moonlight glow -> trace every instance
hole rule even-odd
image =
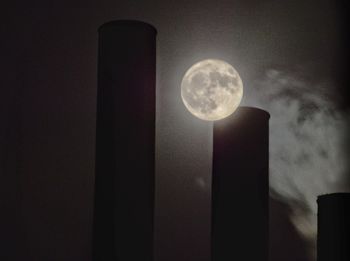
[[[183,78],[181,85],[181,93],[182,99],[187,109],[195,116],[203,120],[212,121],[219,120],[228,116],[234,112],[239,105],[243,95],[243,86],[241,78],[235,69],[229,64],[221,60],[209,59],[198,62],[193,65],[186,73]]]

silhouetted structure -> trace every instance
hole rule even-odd
[[[99,29],[97,122],[95,200],[94,216],[93,257],[95,261],[133,261],[137,260],[152,261],[153,252],[154,173],[155,133],[155,87],[156,65],[156,29],[150,25],[139,21],[114,21],[102,25]]]
[[[335,193],[333,194],[327,194],[318,197],[318,227],[317,250],[317,261],[350,261],[350,193]]]
[[[261,109],[246,107],[240,107],[236,112],[227,118],[214,123],[212,194],[212,261],[253,260],[268,261],[268,202],[269,192],[268,180],[269,158],[269,114]]]

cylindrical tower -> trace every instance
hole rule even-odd
[[[268,261],[268,213],[269,181],[268,177],[269,169],[269,113],[260,109],[248,107],[239,107],[235,113],[228,117],[214,123],[212,186],[212,261],[253,260]]]
[[[93,239],[93,258],[97,261],[133,261],[138,260],[151,261],[153,254],[154,175],[155,143],[155,90],[156,68],[156,28],[144,22],[123,20],[109,22],[99,27],[98,59],[97,127],[96,134],[96,166],[94,220]]]
[[[317,200],[318,206],[318,227],[317,250],[317,261],[350,261],[350,193],[336,193],[332,194],[320,195]]]

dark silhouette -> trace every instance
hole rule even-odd
[[[94,260],[103,261],[115,260],[119,261],[136,260],[151,261],[153,254],[153,223],[154,201],[155,101],[156,29],[148,24],[136,21],[114,21],[102,25],[99,29],[97,125],[95,199],[94,217],[93,256]]]
[[[268,153],[269,137],[268,121],[270,116],[267,112],[256,108],[240,107],[231,117],[215,122],[214,127],[212,195],[212,261],[253,260],[268,261],[268,202],[269,194],[268,177],[269,157]]]
[[[318,203],[318,218],[317,259],[319,261],[350,261],[350,193],[335,193],[333,194],[328,194],[319,196],[317,201]]]

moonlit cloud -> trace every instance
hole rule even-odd
[[[278,70],[271,69],[267,71],[262,78],[257,80],[243,102],[245,105],[261,107],[271,113],[270,126],[270,188],[273,196],[289,205],[292,210],[291,220],[297,229],[310,244],[314,248],[310,249],[314,254],[316,245],[317,227],[317,207],[316,200],[318,195],[326,193],[349,191],[347,176],[349,172],[347,163],[349,156],[345,149],[346,131],[349,121],[349,114],[338,110],[333,100],[334,94],[330,92],[331,88],[323,83],[310,83],[298,75]]]

